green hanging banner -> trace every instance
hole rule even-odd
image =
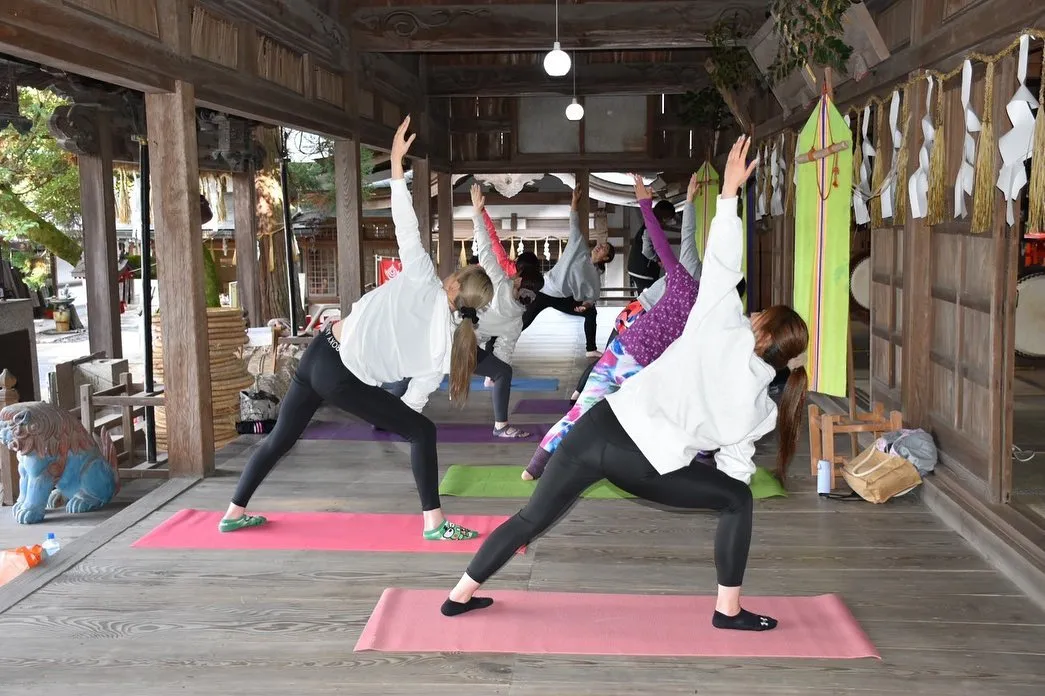
[[[849,128],[829,97],[823,95],[799,136],[796,159],[794,307],[807,323],[810,336],[806,368],[809,374],[809,390],[843,398],[847,393],[846,371],[848,344],[850,236],[852,193],[852,146]]]
[[[717,199],[720,192],[720,179],[719,175],[709,162],[705,162],[697,172],[697,191],[694,199],[696,244],[699,257],[703,259],[711,223],[716,211]]]

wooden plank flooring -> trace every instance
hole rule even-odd
[[[227,451],[218,476],[199,483],[63,573],[60,577],[0,615],[0,692],[7,696],[47,692],[119,695],[213,694],[497,695],[773,694],[897,694],[1041,696],[1045,691],[1045,616],[913,496],[882,506],[819,500],[807,471],[805,441],[794,464],[793,493],[787,500],[758,501],[747,593],[840,593],[882,654],[882,661],[605,658],[565,656],[353,653],[352,648],[382,590],[388,586],[450,588],[468,563],[465,555],[133,550],[129,545],[182,507],[224,509],[255,438],[242,438]],[[491,588],[627,592],[711,593],[715,582],[712,555],[713,517],[702,513],[669,513],[632,501],[581,500],[573,513],[490,583]],[[417,509],[417,499],[403,445],[305,440],[294,449],[261,487],[252,510],[400,511]],[[583,364],[580,322],[548,311],[525,333],[519,349],[518,374],[561,378],[560,396],[568,395]],[[533,445],[441,445],[441,467],[456,463],[525,463]],[[439,422],[489,419],[489,394],[476,393],[464,411],[451,410],[444,396],[436,394],[428,412]],[[519,501],[445,498],[447,513],[512,514]],[[772,462],[771,443],[758,452],[764,465]],[[600,312],[603,337],[614,310]],[[514,400],[551,394],[515,394]],[[545,420],[535,415],[518,422]]]

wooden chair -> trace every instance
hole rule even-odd
[[[808,408],[811,472],[815,477],[818,472],[818,461],[823,460],[831,463],[831,488],[834,490],[837,470],[846,463],[849,459],[836,453],[836,436],[846,434],[850,435],[851,457],[855,457],[860,451],[857,439],[859,433],[872,433],[875,439],[886,433],[901,430],[903,426],[902,413],[894,410],[886,417],[884,405],[876,402],[871,412],[856,413],[855,417],[846,414],[836,415],[824,414],[816,404],[810,404]]]
[[[161,462],[137,464],[134,455],[135,434],[139,432],[135,425],[135,416],[143,414],[146,407],[162,407],[165,400],[161,392],[136,392],[137,386],[133,384],[129,373],[123,373],[120,379],[120,384],[110,389],[94,392],[90,384],[82,385],[80,389],[80,406],[72,411],[78,414],[84,427],[91,433],[98,433],[102,427],[120,426],[121,435],[111,437],[119,453],[119,476],[124,479],[149,478],[169,478],[169,470],[156,468]],[[96,418],[96,410],[118,408],[118,413]]]

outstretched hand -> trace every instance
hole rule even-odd
[[[472,205],[473,205],[473,211],[475,215],[481,215],[485,205],[485,198],[482,192],[481,186],[477,183],[473,183],[470,189]]]
[[[748,164],[746,160],[751,141],[749,136],[741,136],[734,145],[729,154],[723,178],[721,194],[723,198],[730,198],[738,195],[741,188],[754,171],[758,163],[757,158]]]
[[[575,186],[572,192],[571,206],[571,210],[577,211],[581,196],[581,192],[579,186]]]
[[[697,173],[693,173],[690,178],[687,190],[687,196],[686,200],[690,203],[694,202],[698,189],[698,180]]]
[[[399,179],[403,178],[403,161],[416,137],[416,133],[412,133],[407,138],[407,134],[410,124],[411,118],[408,114],[396,131],[391,149],[390,163],[392,168],[392,179]]]
[[[652,199],[652,191],[645,184],[640,174],[632,174],[635,196],[637,201]]]

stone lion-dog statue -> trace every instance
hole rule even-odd
[[[17,454],[19,479],[19,496],[13,509],[15,521],[20,524],[35,524],[44,520],[46,510],[56,508],[66,501],[65,508],[68,513],[83,513],[98,509],[110,502],[119,489],[118,459],[116,450],[107,430],[103,429],[100,437],[92,436],[72,413],[45,402],[36,401],[12,404],[0,410],[0,443]]]

